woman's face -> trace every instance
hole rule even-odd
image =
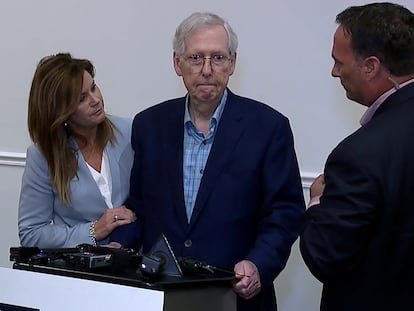
[[[83,82],[82,91],[78,108],[70,117],[68,121],[68,124],[73,131],[78,132],[82,132],[91,128],[95,127],[104,121],[105,117],[104,104],[103,98],[101,92],[99,88],[90,74],[86,71],[84,71],[83,78]]]

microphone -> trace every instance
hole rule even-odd
[[[167,239],[165,235],[162,233],[160,237],[152,247],[149,253],[142,255],[142,260],[139,267],[136,272],[151,281],[159,279],[164,276],[169,277],[182,277],[183,275],[181,268]]]
[[[225,268],[214,266],[209,264],[204,261],[198,260],[192,257],[179,257],[178,261],[182,269],[185,274],[193,275],[197,275],[214,274],[221,273],[229,276],[234,275],[234,271]]]
[[[139,270],[142,274],[143,276],[152,280],[158,279],[161,275],[161,273],[163,270],[167,262],[167,258],[165,254],[162,254],[161,252],[157,252],[151,254],[147,256],[143,255]]]

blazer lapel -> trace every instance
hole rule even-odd
[[[111,177],[112,181],[112,202],[116,202],[120,201],[118,197],[122,192],[120,188],[121,184],[120,180],[121,180],[119,167],[118,166],[119,160],[118,156],[119,157],[118,153],[116,153],[116,147],[111,144],[107,144],[106,148],[106,153],[109,164]]]
[[[173,201],[166,204],[172,204],[176,215],[178,215],[178,220],[182,228],[186,228],[188,225],[185,209],[185,205],[183,187],[183,139],[185,98],[181,98],[175,102],[170,104],[171,109],[163,127],[165,131],[162,136],[162,152],[167,155],[166,160],[166,166],[168,183],[168,187],[167,191],[170,191]]]
[[[97,184],[94,179],[78,146],[73,138],[71,138],[70,141],[71,146],[77,151],[77,160],[78,164],[77,177],[75,177],[71,183],[71,191],[76,192],[76,187],[86,187],[90,189],[89,195],[94,198],[93,199],[94,204],[89,204],[88,208],[92,209],[92,206],[98,207],[103,205],[106,206],[106,203],[102,196]],[[97,211],[92,210],[90,212],[94,213]]]

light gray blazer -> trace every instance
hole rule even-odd
[[[91,222],[100,218],[104,211],[108,208],[102,195],[85,162],[81,152],[78,152],[78,168],[77,175],[70,183],[70,195],[71,205],[67,206],[59,197],[52,184],[46,160],[37,145],[32,145],[27,148],[26,162],[22,180],[19,204],[18,219],[19,235],[22,246],[33,246],[49,248],[74,247],[81,243],[90,243],[89,230]],[[112,201],[114,208],[123,205],[129,193],[129,184],[130,172],[133,160],[133,152],[130,144],[131,126],[131,119],[109,116],[115,127],[116,144],[108,143],[105,149],[108,157],[112,182]],[[105,244],[108,240],[102,240],[99,244]]]

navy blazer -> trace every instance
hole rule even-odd
[[[315,205],[307,210],[300,242],[302,255],[311,272],[324,284],[321,305],[321,310],[350,311],[383,310],[413,310],[414,304],[414,146],[414,82],[403,87],[387,98],[378,109],[370,121],[340,143],[329,156],[325,168],[325,176],[326,186],[319,205]]]
[[[256,101],[238,96],[228,90],[228,97],[204,171],[190,223],[186,216],[183,189],[183,142],[185,97],[166,101],[137,114],[133,122],[132,143],[135,155],[131,178],[131,194],[128,205],[136,212],[140,228],[139,237],[142,243],[144,253],[149,251],[163,232],[166,236],[176,256],[192,256],[213,265],[224,267],[233,270],[235,264],[244,259],[251,260],[258,267],[262,283],[262,294],[252,300],[242,302],[252,310],[276,310],[272,282],[285,266],[292,245],[298,236],[299,220],[305,210],[300,176],[294,148],[293,138],[288,119],[270,107]]]

